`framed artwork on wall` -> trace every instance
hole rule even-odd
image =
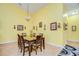
[[[44,30],[46,30],[46,24],[44,24]]]
[[[38,28],[36,25],[36,30],[37,32]]]
[[[72,27],[72,31],[76,31],[76,25],[75,25],[73,26]]]
[[[39,28],[42,28],[42,22],[39,22]]]
[[[26,26],[23,28],[26,29]]]
[[[33,26],[33,30],[35,30],[35,26]]]
[[[63,30],[67,30],[68,28],[67,29],[68,25],[67,23],[63,23]]]
[[[16,25],[14,25],[14,29],[16,29]]]
[[[23,31],[24,29],[23,30],[23,25],[17,25],[17,30],[19,31]]]
[[[57,22],[54,22],[50,24],[50,30],[57,30]]]
[[[58,23],[58,28],[61,28],[61,23]]]

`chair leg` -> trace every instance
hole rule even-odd
[[[35,51],[37,56],[37,49]]]
[[[29,56],[31,56],[31,46],[29,46],[28,50],[29,48]]]
[[[22,47],[20,52],[22,53]]]
[[[42,47],[40,45],[40,49],[42,53]]]
[[[40,47],[41,53],[42,51],[42,44],[41,42]]]
[[[20,41],[18,41],[18,46],[20,50]]]
[[[23,50],[23,57],[25,54],[25,47]]]
[[[20,51],[22,54],[22,47],[20,47],[21,51]]]
[[[31,51],[32,53],[33,46],[31,46]]]

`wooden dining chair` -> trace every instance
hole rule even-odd
[[[32,44],[32,49],[34,49],[35,47],[36,53],[37,55],[37,51],[39,47],[42,53],[42,41],[40,36],[36,36],[36,40],[34,44]]]
[[[41,36],[42,44],[43,49],[45,49],[45,38],[42,32],[41,34],[40,32],[39,36]]]
[[[22,33],[22,36],[25,37],[28,35],[26,33]]]
[[[29,53],[29,46],[28,41],[25,41],[22,35],[21,38],[21,46],[22,44],[21,48],[22,46],[23,55],[24,57],[26,50],[25,52],[26,48]]]
[[[35,51],[37,55],[37,50],[34,48],[32,48],[33,44],[37,41],[36,40],[32,40],[30,41],[26,39],[24,39],[24,38],[21,34],[20,38],[21,42],[21,49],[23,53],[23,56],[26,54],[24,53],[28,51],[30,57],[33,50],[34,51]],[[24,50],[28,49],[27,50],[27,51]]]
[[[44,50],[45,48],[45,37],[40,38],[42,39],[42,46]]]
[[[37,35],[36,38],[36,43],[38,49],[39,47],[42,52],[42,43],[41,36]]]
[[[18,46],[22,53],[22,51],[21,40],[21,36],[18,34],[17,33],[18,37]]]
[[[17,34],[18,36],[18,46],[20,49],[20,40],[19,42],[20,38],[19,34]]]

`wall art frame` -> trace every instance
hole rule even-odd
[[[42,28],[42,22],[39,22],[39,28]]]
[[[19,31],[23,31],[24,30],[23,25],[17,25],[17,30]]]
[[[76,29],[76,25],[75,25],[73,26],[72,27],[72,31],[76,31],[77,27]]]
[[[50,24],[50,30],[57,30],[57,22],[53,22],[51,23]]]

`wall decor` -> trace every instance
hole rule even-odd
[[[38,28],[36,25],[36,30],[37,32]]]
[[[50,30],[57,30],[57,22],[54,22],[50,24]]]
[[[14,29],[16,29],[16,25],[14,25]]]
[[[42,28],[42,22],[39,22],[39,28]]]
[[[44,23],[44,30],[46,30],[46,25]]]
[[[24,29],[23,30],[23,25],[17,25],[17,30],[19,31],[23,31]]]
[[[58,28],[61,28],[61,24],[59,22],[58,24]]]
[[[26,29],[26,26],[23,28]]]
[[[63,23],[63,30],[67,30],[68,28],[67,29],[68,25],[67,23]]]
[[[33,30],[35,30],[35,26],[33,26]]]
[[[72,31],[76,31],[76,25],[75,25],[73,26],[72,27]]]

